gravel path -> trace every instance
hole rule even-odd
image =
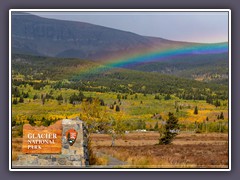
[[[112,168],[125,165],[128,165],[128,163],[120,160],[116,158],[111,156],[111,155],[100,152],[97,152],[96,155],[98,157],[107,157],[108,159],[108,165],[98,166],[92,166],[92,167],[107,168]]]

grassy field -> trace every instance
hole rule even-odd
[[[106,154],[97,158],[96,165],[103,165],[107,166],[111,157],[119,159],[121,161],[126,162],[128,167],[167,168],[226,168],[228,164],[228,110],[227,101],[221,101],[221,106],[217,107],[208,103],[204,100],[183,100],[171,95],[171,100],[165,100],[163,95],[157,94],[160,98],[155,100],[155,94],[146,94],[138,93],[132,94],[108,92],[104,93],[97,92],[83,91],[84,97],[89,97],[102,99],[105,105],[100,107],[100,110],[105,112],[110,116],[117,118],[121,121],[126,121],[129,123],[125,129],[131,132],[117,136],[114,147],[110,147],[111,143],[111,136],[107,134],[91,134],[92,147],[95,154],[99,153]],[[29,93],[29,98],[24,98],[24,103],[12,104],[12,120],[16,122],[12,132],[13,136],[12,147],[12,159],[16,160],[18,155],[21,154],[21,146],[22,140],[20,131],[22,123],[29,123],[29,118],[33,118],[37,126],[41,125],[43,117],[53,122],[65,118],[70,118],[81,117],[83,107],[83,103],[72,105],[69,101],[70,96],[80,91],[69,89],[60,89],[54,90],[48,85],[40,90],[36,90],[31,86],[27,85],[25,86],[18,86],[20,92]],[[159,137],[158,129],[161,125],[161,122],[167,120],[169,112],[173,112],[178,119],[181,126],[180,134],[176,138],[171,145],[158,145]],[[50,94],[54,99],[47,99],[43,105],[41,98],[41,94]],[[138,127],[138,122],[145,122],[145,128]],[[64,100],[60,102],[55,98],[61,94]],[[225,118],[221,121],[217,118],[222,112]],[[140,132],[136,132],[137,129],[147,129],[146,133]],[[194,114],[194,110],[197,105],[198,109],[198,114]],[[116,111],[116,105],[120,106],[120,111]],[[38,95],[38,99],[33,100],[34,95]],[[114,109],[110,109],[111,104],[115,104]],[[117,99],[120,94],[122,100]],[[200,124],[196,123],[203,123],[199,131]],[[157,123],[159,127],[154,129]],[[161,119],[154,116],[161,116]]]
[[[110,136],[102,134],[94,134],[92,137],[93,148],[95,153],[99,152],[107,154],[119,159],[128,163],[128,165],[123,167],[144,168],[228,168],[228,135],[215,133],[202,134],[182,133],[178,135],[171,145],[157,145],[159,136],[159,134],[155,132],[148,132],[146,133],[130,133],[125,135],[121,137],[116,140],[116,146],[110,148],[111,140]]]
[[[83,94],[87,97],[97,97],[104,100],[106,108],[112,115],[122,113],[125,119],[132,120],[143,120],[153,125],[156,121],[152,117],[156,113],[161,115],[162,119],[166,119],[169,112],[174,112],[178,118],[180,123],[184,123],[203,122],[208,117],[210,122],[217,121],[217,117],[222,111],[224,115],[224,120],[228,121],[228,110],[227,101],[222,101],[223,106],[217,107],[207,103],[203,100],[182,100],[172,95],[170,100],[166,100],[160,95],[160,100],[154,98],[156,94],[147,94],[145,97],[142,93],[137,93],[132,95],[128,94],[119,94],[122,96],[127,96],[127,99],[121,99],[120,103],[117,98],[118,93],[108,92],[109,93],[92,92],[84,91]],[[35,90],[30,86],[25,87],[21,86],[19,90],[26,93],[29,92],[29,98],[24,99],[24,103],[20,103],[12,106],[12,117],[18,122],[26,122],[26,118],[32,116],[37,120],[41,120],[42,116],[49,119],[61,119],[66,117],[71,118],[78,116],[81,112],[81,104],[77,104],[74,106],[69,103],[69,97],[73,94],[78,92],[77,90],[67,89],[54,90],[49,86],[44,87],[42,90]],[[60,103],[56,100],[51,100],[53,99],[46,100],[43,106],[41,99],[33,100],[33,97],[36,93],[40,98],[41,94],[51,94],[55,99],[58,95],[62,94],[64,99],[62,103]],[[120,113],[109,109],[109,105],[116,103],[120,108]],[[193,113],[196,106],[198,107],[198,114],[196,115]],[[179,108],[178,112],[176,112],[176,104]]]

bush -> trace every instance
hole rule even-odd
[[[33,126],[35,126],[36,125],[35,120],[32,116],[30,117],[28,117],[27,120],[28,120],[30,125]]]
[[[63,97],[61,93],[56,99],[56,100],[61,101],[63,101]]]
[[[171,98],[172,97],[168,94],[163,98],[166,100],[170,100]]]
[[[39,98],[37,94],[36,93],[33,97],[33,100],[35,100]]]
[[[21,124],[18,128],[18,136],[23,137],[23,125]]]

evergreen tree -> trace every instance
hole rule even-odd
[[[177,112],[179,112],[179,108],[177,106],[176,111]]]
[[[51,125],[51,120],[49,120],[44,117],[43,117],[41,121],[42,125],[47,127]]]
[[[114,109],[114,105],[111,104],[110,107],[110,109]]]
[[[33,101],[34,100],[38,99],[38,97],[36,93],[33,97]]]
[[[45,103],[45,97],[42,95],[41,97],[42,105],[46,104]]]
[[[51,95],[47,93],[46,94],[45,98],[48,100],[50,99],[54,99],[55,98]]]
[[[152,130],[152,125],[150,123],[149,130]]]
[[[28,92],[26,93],[23,92],[22,94],[24,98],[28,98],[29,96]]]
[[[194,110],[194,114],[198,114],[198,107],[196,106]]]
[[[82,102],[85,97],[83,93],[80,91],[78,95],[78,96],[77,100],[81,102]]]
[[[171,114],[169,111],[168,117],[169,116],[164,127],[163,128],[163,137],[160,137],[159,142],[159,144],[164,144],[166,145],[171,143],[173,139],[177,136],[179,130],[179,126],[177,117],[174,116],[172,112]]]
[[[135,93],[135,99],[139,98],[138,97],[137,93],[136,95]]]
[[[104,100],[102,99],[98,100],[100,101],[100,105],[103,106],[105,106]]]
[[[13,101],[13,105],[14,103],[15,105],[18,104],[18,101],[16,97]]]
[[[166,100],[170,100],[171,98],[170,94],[168,94],[163,98]]]
[[[91,105],[94,99],[95,98],[93,98],[90,96],[91,97],[87,97],[86,101],[90,103]],[[78,100],[80,101],[79,98]]]
[[[61,93],[56,99],[56,100],[61,101],[63,101],[63,97]]]
[[[207,96],[206,101],[207,103],[212,104],[213,104],[213,100],[211,96]]]
[[[70,96],[69,101],[71,104],[74,104],[76,100],[76,102],[82,102],[83,101],[85,97],[83,93],[81,92],[80,91],[78,95],[77,96],[74,92],[74,94]],[[87,100],[87,101],[91,103],[92,101],[92,97],[88,97]]]
[[[158,118],[160,120],[162,120],[162,116],[160,114]]]
[[[16,121],[14,119],[12,122],[12,127],[15,126],[16,126]]]
[[[219,119],[222,119],[223,121],[224,117],[223,112],[221,112]]]
[[[144,120],[143,125],[143,127],[141,128],[146,129],[146,124]]]
[[[214,104],[217,108],[218,107],[222,105],[221,104],[219,100],[216,100]]]
[[[15,87],[14,89],[13,87],[12,93],[14,97],[20,97],[20,92],[18,88],[19,87]]]
[[[117,104],[116,106],[116,111],[119,112],[120,110],[120,108]]]
[[[74,104],[74,100],[75,101],[78,99],[76,94],[74,92],[74,94],[70,96],[69,101],[71,104]]]
[[[24,103],[24,98],[21,96],[19,100],[19,103]]]
[[[157,121],[154,127],[155,130],[158,130],[159,126],[158,127],[158,123]]]
[[[117,94],[117,99],[120,100],[121,99],[121,95],[119,94]]]
[[[36,125],[35,120],[32,116],[30,117],[28,117],[27,120],[28,120],[30,125],[33,126],[35,126]]]
[[[155,95],[155,98],[153,99],[159,99],[159,95]]]

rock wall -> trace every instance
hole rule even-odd
[[[62,132],[61,145],[62,143],[61,153],[57,154],[23,154],[18,156],[18,160],[14,162],[13,161],[13,166],[17,168],[17,167],[21,167],[25,166],[30,168],[31,167],[51,167],[56,168],[61,167],[80,168],[85,167],[89,165],[89,155],[87,145],[88,147],[88,133],[87,129],[82,121],[78,119],[74,120],[70,119],[63,119],[61,123],[62,125]],[[72,145],[68,142],[68,138],[67,134],[69,130],[75,131],[77,135],[76,140]]]

